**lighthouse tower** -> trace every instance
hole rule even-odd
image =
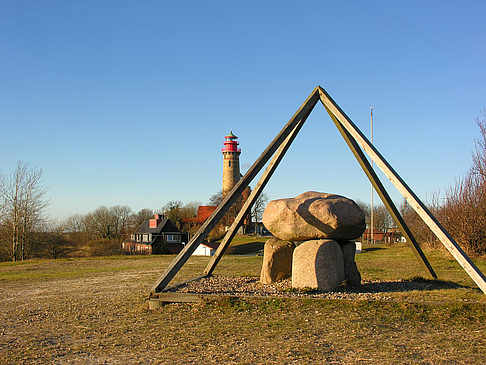
[[[240,179],[240,172],[239,157],[241,150],[237,147],[239,143],[235,140],[239,137],[236,137],[231,131],[230,134],[225,137],[224,147],[222,148],[223,160],[223,179],[222,192],[223,198],[230,192]]]

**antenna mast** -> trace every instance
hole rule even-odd
[[[371,241],[372,245],[374,242],[374,229],[373,210],[373,194],[374,192],[373,185],[371,185],[371,216],[370,223]],[[374,106],[370,104],[371,124],[371,134],[370,132],[371,140],[371,144],[373,144],[373,110]],[[371,167],[373,167],[373,160],[371,160]]]

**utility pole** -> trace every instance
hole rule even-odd
[[[373,196],[374,192],[373,185],[371,185],[371,217],[370,222],[371,228],[370,226],[371,238],[371,242],[373,245],[374,241],[374,232],[373,209]],[[373,110],[374,106],[370,104],[371,122],[371,134],[370,132],[371,140],[371,144],[373,144]],[[371,167],[373,167],[373,160],[371,160]]]

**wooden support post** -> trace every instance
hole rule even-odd
[[[371,165],[355,140],[324,104],[323,104],[328,113],[357,160],[390,214],[398,228],[399,228],[419,260],[431,276],[437,280],[437,276],[421,248],[417,242],[403,219],[379,178],[374,171]]]
[[[210,217],[206,221],[183,249],[177,256],[152,287],[152,292],[159,292],[163,290],[187,261],[199,245],[207,236],[241,194],[248,185],[259,172],[303,117],[311,112],[319,99],[319,88],[317,86],[289,121],[245,174],[223,200]]]
[[[280,146],[252,191],[249,197],[244,204],[218,248],[205,269],[204,274],[211,275],[222,256],[230,244],[242,222],[249,212],[254,203],[261,193],[288,149],[305,122],[305,121],[310,113],[310,110],[299,122],[285,140]]]
[[[342,125],[383,172],[417,213],[453,256],[482,291],[486,294],[486,277],[469,258],[466,254],[413,192],[383,157],[332,99],[323,88],[319,87],[319,92],[321,101],[324,105],[337,119]]]

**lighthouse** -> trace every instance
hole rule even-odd
[[[223,175],[222,196],[224,197],[230,192],[240,179],[240,171],[239,156],[242,150],[238,146],[239,143],[236,141],[238,137],[234,135],[232,131],[225,137],[224,146],[222,149],[223,159]]]

